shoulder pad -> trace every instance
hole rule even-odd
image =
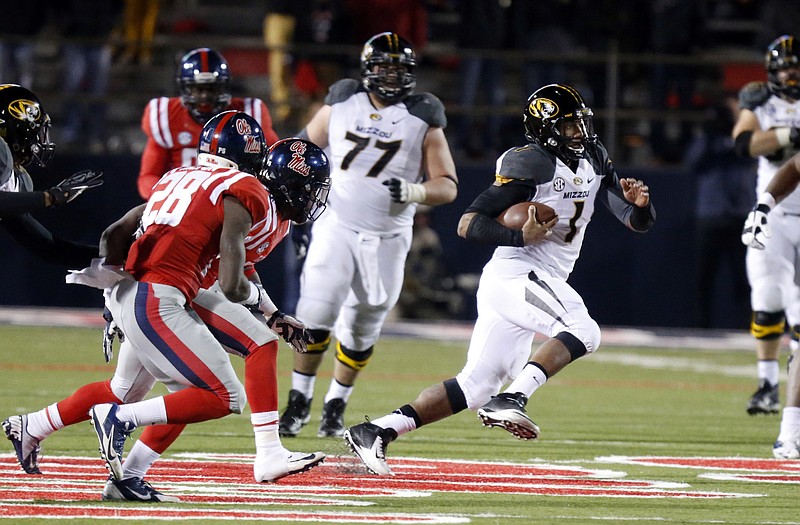
[[[501,185],[514,180],[521,180],[528,181],[538,184],[546,183],[552,179],[555,171],[556,161],[555,155],[547,151],[538,145],[530,143],[524,146],[512,148],[503,153],[498,160],[495,184]]]
[[[403,100],[410,114],[424,121],[431,127],[445,128],[447,124],[444,105],[437,97],[429,93],[420,93],[410,95]]]
[[[771,94],[766,83],[764,82],[750,82],[741,89],[739,95],[739,105],[740,109],[745,109],[752,110],[762,105],[770,98]]]
[[[330,86],[328,93],[324,101],[326,105],[332,105],[344,101],[359,91],[361,84],[360,82],[354,79],[343,79],[336,82]]]

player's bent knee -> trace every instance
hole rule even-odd
[[[240,382],[237,387],[229,390],[230,399],[229,400],[229,409],[231,413],[241,414],[246,406],[247,402],[247,399],[244,387]]]
[[[327,351],[331,342],[331,334],[330,330],[320,329],[310,329],[308,332],[314,342],[308,344],[308,353],[320,354]]]
[[[569,331],[561,332],[554,337],[561,341],[567,348],[573,361],[581,357],[586,354],[590,354],[594,352],[599,348],[601,341],[601,333],[599,325],[594,320],[588,320],[575,327],[571,327]]]
[[[125,404],[142,401],[154,386],[155,380],[142,382],[133,382],[120,379],[115,376],[110,381],[110,389],[114,396],[115,396]]]
[[[374,350],[374,346],[370,346],[368,349],[359,351],[350,349],[338,342],[337,341],[336,350],[336,359],[346,366],[354,370],[359,371],[366,367]]]
[[[479,381],[469,380],[471,379],[460,374],[455,378],[466,401],[467,408],[471,410],[476,410],[489,402],[492,396],[496,395],[502,387],[502,382],[489,378]]]
[[[762,340],[773,340],[782,336],[785,329],[785,316],[783,311],[771,312],[756,311],[753,314],[750,330],[751,334],[757,339]]]

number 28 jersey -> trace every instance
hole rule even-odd
[[[235,169],[207,166],[177,168],[167,173],[156,185],[142,216],[143,234],[133,243],[124,268],[139,281],[169,285],[179,289],[191,301],[197,293],[202,279],[212,262],[219,254],[224,211],[224,197],[232,196],[238,199],[250,213],[253,224],[260,224],[271,211],[271,200],[263,185],[253,176]]]
[[[389,192],[382,182],[397,177],[415,184],[423,179],[423,144],[427,131],[432,127],[444,128],[446,124],[444,107],[439,99],[428,93],[412,94],[396,104],[379,109],[372,104],[364,87],[357,80],[346,79],[333,83],[324,102],[332,108],[328,132],[328,153],[333,167],[331,175],[332,186],[328,202],[328,210],[321,220],[335,216],[341,224],[356,231],[378,233],[395,233],[412,227],[416,203],[397,204],[392,202]]]

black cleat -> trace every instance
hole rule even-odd
[[[345,431],[344,422],[344,413],[346,406],[345,400],[339,398],[334,398],[324,404],[318,433],[318,437],[341,437]]]
[[[306,398],[304,394],[297,390],[292,389],[289,393],[289,397],[287,406],[280,418],[278,430],[280,436],[285,437],[295,437],[310,419],[310,407],[312,399]]]
[[[378,475],[394,475],[386,462],[386,451],[388,444],[398,436],[393,429],[385,429],[369,422],[365,422],[347,429],[342,436],[350,448],[361,460],[369,472]]]
[[[538,438],[540,431],[538,426],[528,417],[524,408],[527,402],[527,396],[521,393],[501,393],[496,396],[492,396],[491,400],[477,411],[477,415],[482,421],[484,426],[492,427],[496,426],[505,429],[519,439],[526,440],[532,440]]]
[[[759,383],[759,388],[752,396],[747,407],[747,413],[751,415],[762,414],[776,414],[780,411],[781,405],[780,406],[778,385],[773,385],[763,378]]]

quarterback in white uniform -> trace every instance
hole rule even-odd
[[[554,84],[542,87],[529,97],[523,118],[529,144],[507,150],[498,158],[494,184],[477,197],[461,217],[457,233],[466,239],[498,246],[483,270],[477,294],[478,317],[475,324],[465,366],[457,376],[423,390],[416,400],[382,417],[346,429],[344,439],[372,473],[383,475],[392,473],[384,457],[387,445],[399,436],[468,408],[476,411],[484,425],[501,427],[521,439],[536,439],[540,429],[526,414],[525,405],[535,390],[575,359],[598,350],[601,330],[587,310],[580,295],[566,281],[580,253],[583,238],[597,202],[603,203],[629,230],[646,232],[656,219],[647,186],[640,180],[619,178],[606,151],[593,132],[592,113],[576,90],[566,85]],[[527,221],[520,230],[513,230],[495,220],[507,207],[527,200],[549,204],[558,214],[546,223],[538,223],[533,206],[529,208]],[[536,332],[549,337],[530,355]],[[499,393],[502,387],[511,381],[504,393]]]
[[[279,426],[281,435],[294,437],[308,420],[316,373],[333,334],[337,340],[334,375],[324,403],[318,436],[341,436],[344,430],[343,413],[359,371],[368,363],[386,316],[398,299],[402,286],[405,261],[411,242],[413,218],[418,203],[433,206],[453,202],[458,192],[455,166],[443,131],[446,121],[443,104],[430,93],[411,93],[416,83],[416,57],[410,43],[393,33],[379,33],[365,43],[361,57],[361,81],[346,78],[331,85],[323,107],[314,115],[301,136],[326,149],[332,165],[332,184],[327,213],[312,225],[313,238],[303,268],[297,315],[308,327],[314,340],[306,354],[295,356],[292,389]]]
[[[753,311],[751,333],[756,339],[759,385],[749,402],[747,409],[748,414],[777,413],[780,409],[778,389],[780,347],[787,320],[792,328],[792,336],[796,341],[800,324],[800,294],[798,290],[797,253],[800,248],[800,190],[794,190],[773,211],[770,217],[772,238],[763,250],[748,247],[746,262],[748,278],[751,288],[751,307]],[[765,61],[768,74],[768,82],[754,82],[747,85],[740,92],[740,114],[732,132],[738,154],[758,158],[757,195],[761,195],[777,171],[792,154],[800,150],[800,44],[793,36],[785,35],[773,41],[768,48]]]

